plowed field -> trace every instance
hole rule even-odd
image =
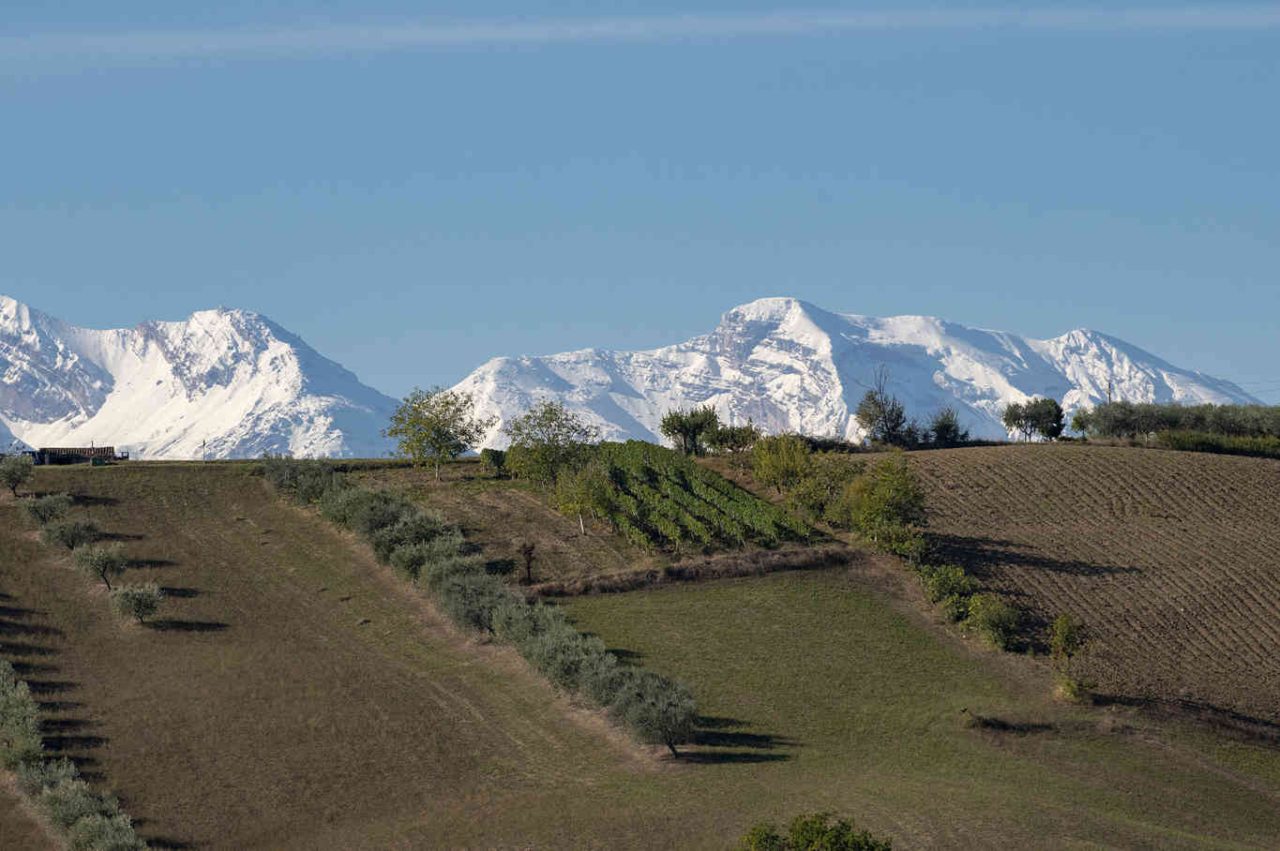
[[[917,452],[910,457],[927,484],[931,532],[949,557],[967,563],[987,584],[1025,607],[1043,622],[1066,611],[1084,620],[1094,639],[1085,665],[1102,699],[1180,709],[1280,732],[1280,461],[1108,447],[1038,445]]]

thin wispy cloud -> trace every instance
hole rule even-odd
[[[80,67],[206,59],[299,58],[361,52],[366,53],[594,43],[703,42],[750,38],[777,38],[879,32],[1002,30],[1012,32],[1160,32],[1280,30],[1280,5],[1227,7],[1200,6],[1157,9],[1004,9],[775,12],[734,15],[674,14],[640,17],[483,21],[410,21],[378,25],[341,24],[267,29],[142,31],[102,33],[54,33],[0,36],[0,65],[10,70],[65,65]]]

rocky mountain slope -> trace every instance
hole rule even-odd
[[[71,325],[0,295],[0,440],[7,449],[13,437],[32,446],[116,445],[141,458],[227,458],[286,452],[299,456],[383,456],[391,446],[380,434],[396,402],[359,382],[353,374],[317,353],[299,338],[263,316],[240,310],[208,310],[176,322],[146,322],[128,330],[92,330]]]
[[[1058,399],[1068,411],[1106,400],[1257,403],[1255,399],[1230,382],[1180,368],[1111,336],[1080,329],[1049,340],[1028,339],[1007,333],[974,329],[930,317],[908,316],[881,318],[833,313],[793,298],[768,298],[730,309],[712,332],[680,344],[647,351],[625,352],[592,349],[540,357],[496,358],[484,364],[456,386],[475,395],[480,413],[499,416],[487,445],[503,445],[502,424],[541,398],[558,399],[598,426],[606,437],[661,440],[656,431],[663,412],[673,407],[710,403],[729,421],[744,422],[749,418],[767,431],[793,431],[858,440],[863,435],[852,414],[882,365],[890,374],[889,389],[905,403],[910,414],[924,419],[944,406],[954,406],[975,437],[1004,438],[1000,416],[1006,404],[1044,395]]]

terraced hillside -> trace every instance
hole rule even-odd
[[[1230,718],[1233,713],[1273,724],[1280,722],[1280,467],[1280,461],[1110,447],[1039,445],[945,450],[912,454],[912,463],[927,482],[931,532],[951,555],[972,565],[985,581],[1046,619],[1067,611],[1084,620],[1094,638],[1087,665],[1102,694],[1117,700],[1147,702]]]
[[[139,465],[38,471],[34,489],[77,493],[77,508],[121,541],[132,561],[124,580],[153,579],[171,591],[168,607],[149,628],[122,622],[107,609],[103,594],[37,538],[8,496],[0,497],[0,586],[10,636],[0,653],[19,665],[41,699],[47,748],[78,760],[87,777],[116,792],[156,848],[726,848],[755,820],[822,808],[848,814],[903,848],[1120,846],[1130,848],[1272,847],[1280,829],[1280,751],[1151,721],[1122,708],[1100,710],[1057,704],[1019,658],[973,649],[897,595],[897,565],[870,557],[849,566],[572,599],[569,614],[629,659],[689,684],[702,709],[695,740],[676,760],[638,748],[594,712],[565,699],[503,647],[461,636],[351,537],[275,497],[246,464]],[[0,839],[39,835],[24,812],[0,794]]]

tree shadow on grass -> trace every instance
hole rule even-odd
[[[19,636],[47,636],[60,637],[64,635],[63,631],[54,627],[4,619],[0,612],[0,635]]]
[[[749,732],[739,729],[747,726],[746,722],[731,718],[711,716],[698,716],[692,744],[699,748],[714,748],[710,750],[681,751],[679,761],[695,764],[744,764],[788,761],[792,758],[792,754],[773,752],[775,748],[795,748],[799,743],[789,738],[766,733]]]
[[[168,851],[182,851],[195,848],[198,846],[187,841],[172,837],[162,836],[147,833],[145,829],[147,825],[151,824],[151,820],[139,817],[133,819],[133,825],[138,831],[139,838],[143,839],[149,848],[156,849],[164,849]]]
[[[168,586],[161,586],[161,590],[165,596],[171,598],[190,599],[199,596],[201,592],[197,589],[184,587]]]
[[[159,568],[175,566],[179,563],[169,559],[147,559],[129,559],[125,567],[132,569],[153,568]]]
[[[136,541],[144,540],[145,536],[133,533],[109,532],[100,532],[98,535],[98,540],[115,542]]]
[[[144,626],[155,631],[162,632],[211,633],[224,631],[229,628],[228,624],[220,622],[172,619],[158,619],[145,622]]]
[[[20,620],[33,615],[47,615],[46,611],[14,606],[0,606],[0,617],[16,619]],[[0,595],[0,599],[11,600],[12,598],[8,595]]]
[[[1233,739],[1280,750],[1280,722],[1250,715],[1239,711],[1205,702],[1188,699],[1161,698],[1116,694],[1094,693],[1090,701],[1097,706],[1122,706],[1134,708],[1157,717],[1195,722]]]

